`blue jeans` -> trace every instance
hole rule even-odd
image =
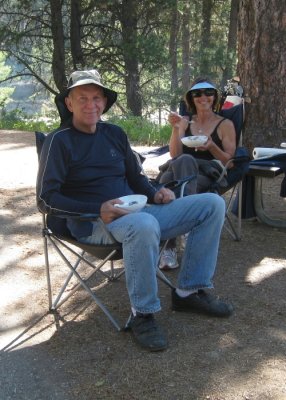
[[[158,297],[158,288],[156,274],[156,269],[158,264],[160,240],[170,239],[184,234],[189,233],[181,263],[177,286],[182,289],[192,289],[213,288],[212,279],[215,271],[221,231],[224,222],[225,212],[225,204],[223,199],[216,194],[207,193],[182,197],[164,205],[147,205],[141,212],[131,213],[115,220],[106,226],[117,241],[122,243],[126,278],[126,283],[131,305],[137,311],[143,313],[153,313],[160,310],[160,301]],[[99,223],[94,223],[92,236],[81,238],[81,242],[90,243],[109,243],[110,240]]]

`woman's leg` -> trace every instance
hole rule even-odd
[[[160,183],[165,183],[169,182],[173,180],[179,180],[188,176],[192,176],[193,175],[197,177],[199,171],[196,159],[192,156],[188,154],[183,154],[178,157],[172,160],[167,171],[161,176]],[[187,194],[193,194],[197,193],[197,178],[196,178],[186,185],[186,190]]]

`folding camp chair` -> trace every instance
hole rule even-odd
[[[242,206],[241,202],[242,182],[243,177],[247,174],[250,160],[249,152],[246,148],[242,146],[242,131],[244,120],[244,104],[242,100],[241,103],[230,108],[222,109],[218,112],[222,117],[230,119],[234,124],[236,135],[236,142],[237,148],[234,156],[227,164],[223,170],[219,178],[209,187],[208,191],[223,195],[226,201],[226,211],[224,228],[226,229],[233,239],[239,241],[241,238],[241,212]],[[238,193],[237,200],[238,198],[237,224],[233,223],[231,210],[235,197],[235,193]],[[156,151],[159,156],[169,151],[169,146],[165,146],[154,151],[150,152],[154,156]],[[184,195],[185,186],[188,182],[184,182],[180,189],[179,195],[182,196]],[[223,178],[226,178],[227,183],[226,187],[219,184]],[[155,181],[159,181],[161,173],[155,178]],[[231,162],[234,166],[229,169],[227,168],[230,164]],[[148,152],[143,155],[148,158]],[[182,101],[179,108],[181,110]]]
[[[234,125],[236,133],[236,142],[237,148],[234,156],[225,166],[225,168],[221,175],[215,183],[211,185],[210,190],[224,196],[226,200],[226,212],[225,216],[226,220],[224,227],[227,230],[234,240],[240,240],[241,236],[242,202],[241,204],[242,194],[242,180],[247,173],[249,168],[250,156],[248,150],[242,146],[242,131],[244,120],[244,102],[240,104],[227,109],[223,109],[218,113],[222,116],[231,120]],[[237,226],[235,226],[232,220],[232,206],[235,199],[235,194],[237,194],[237,199],[238,203],[237,210]],[[220,187],[220,181],[226,171],[226,179],[228,183],[226,187]],[[228,165],[233,164],[232,168],[228,169]]]
[[[113,244],[103,245],[92,245],[80,243],[73,238],[66,227],[65,220],[66,215],[57,215],[57,217],[42,214],[42,234],[44,242],[44,246],[45,262],[49,303],[49,310],[54,311],[73,295],[82,286],[110,320],[117,330],[121,330],[120,325],[107,308],[90,288],[88,282],[95,274],[99,275],[111,282],[118,279],[123,273],[123,271],[116,273],[114,267],[114,261],[122,258],[122,246],[109,234]],[[61,258],[70,271],[62,284],[57,296],[53,297],[53,288],[51,280],[51,268],[49,254],[49,246],[51,245]],[[40,132],[36,132],[36,146],[39,157],[40,155],[42,146],[46,136]],[[84,279],[79,271],[79,266],[84,263],[91,267],[91,271]],[[96,220],[101,221],[98,215],[92,215],[79,215],[73,217],[83,220]],[[91,255],[97,258],[99,261],[96,265],[89,260],[87,255]],[[66,291],[73,278],[76,278],[77,282],[66,294]],[[111,267],[107,271],[103,268],[108,261]],[[72,264],[70,257],[75,255],[75,262]]]
[[[124,268],[118,272],[115,268],[114,261],[122,259],[122,244],[116,241],[98,215],[94,214],[79,214],[68,218],[73,218],[82,220],[97,221],[101,223],[112,243],[103,245],[99,244],[83,244],[72,237],[66,226],[66,214],[48,215],[42,213],[42,233],[44,244],[44,251],[49,303],[49,307],[50,311],[55,311],[73,295],[77,291],[81,288],[85,290],[107,317],[118,331],[124,329],[122,327],[99,297],[97,293],[97,287],[99,288],[105,283],[110,283],[119,279],[124,273]],[[54,293],[51,276],[50,247],[54,249],[64,263],[68,268],[69,272],[63,281],[57,294]],[[46,135],[41,132],[36,132],[36,146],[39,158]],[[157,277],[163,282],[171,288],[175,287],[159,268],[157,268]],[[167,240],[161,244],[161,252],[166,247]],[[88,267],[90,272],[83,271],[84,267]],[[93,286],[93,291],[88,284],[92,281]],[[91,261],[89,256],[93,256],[95,260]],[[180,181],[171,184],[179,185]],[[76,284],[72,283],[76,279]]]
[[[244,92],[243,87],[241,86],[239,77],[235,77],[228,80],[223,89],[219,105],[217,112],[225,118],[232,120],[236,133],[236,151],[233,159],[229,161],[225,167],[227,174],[226,176],[228,184],[225,188],[221,188],[219,184],[220,179],[212,186],[211,190],[216,192],[221,195],[227,194],[231,193],[227,201],[226,199],[226,223],[224,226],[234,240],[241,240],[242,202],[242,182],[247,173],[249,168],[250,156],[248,150],[242,144],[242,132],[245,114],[244,107],[244,100],[243,96]],[[234,200],[236,204],[237,226],[235,227],[231,218]],[[228,169],[230,163],[234,164],[232,168]]]
[[[228,80],[226,85],[223,89],[218,107],[217,106],[216,112],[223,117],[232,120],[236,133],[236,144],[237,148],[233,159],[229,161],[218,180],[208,190],[223,195],[226,200],[226,223],[223,227],[227,230],[234,240],[241,240],[242,199],[242,181],[248,170],[250,159],[248,150],[242,146],[242,131],[245,113],[244,110],[244,100],[243,96],[244,92],[243,88],[238,77],[233,78]],[[184,100],[181,100],[179,107],[179,112],[181,115],[185,115],[191,118],[191,114],[187,110],[187,106]],[[232,222],[231,211],[235,199],[237,202],[237,226]],[[220,182],[226,173],[227,186],[223,188],[220,184]],[[231,169],[227,169],[231,162],[233,166]]]

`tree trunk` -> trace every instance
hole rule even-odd
[[[178,61],[177,57],[178,35],[179,20],[178,16],[177,1],[175,1],[171,9],[170,16],[171,14],[170,28],[169,51],[171,70],[171,100],[170,105],[171,111],[176,111],[178,107],[178,100],[177,96],[178,92],[178,70],[177,65]]]
[[[71,53],[73,62],[73,66],[74,70],[80,70],[84,69],[85,65],[83,53],[81,45],[81,0],[71,0],[71,8],[70,31],[70,35]]]
[[[134,116],[142,116],[142,101],[140,89],[139,64],[138,60],[137,29],[138,18],[137,13],[137,0],[123,0],[122,3],[121,21],[122,31],[122,47],[125,66],[125,80],[126,88],[127,106]]]
[[[223,72],[222,79],[222,87],[225,85],[228,79],[232,78],[233,70],[236,64],[237,46],[237,32],[238,16],[239,0],[231,0],[231,5],[228,36],[227,51],[226,62],[226,66]]]
[[[286,36],[286,7],[284,1],[276,0],[244,0],[240,2],[238,38],[238,73],[245,91],[251,102],[246,106],[246,118],[244,140],[251,150],[256,146],[279,146],[286,138],[286,87],[285,83],[286,69],[286,54],[285,50]]]
[[[189,2],[186,2],[184,7],[182,19],[182,85],[183,93],[184,93],[189,89],[190,81],[190,6]]]
[[[210,46],[211,24],[211,19],[213,3],[213,0],[203,0],[202,19],[202,25],[201,46],[201,50],[200,71],[202,76],[207,76],[210,72],[210,68],[209,64],[210,60],[208,54]]]
[[[52,68],[53,75],[56,86],[60,92],[63,91],[67,84],[67,81],[65,73],[65,55],[64,38],[64,34],[62,16],[61,3],[57,0],[50,0],[51,16],[51,27],[53,43]]]

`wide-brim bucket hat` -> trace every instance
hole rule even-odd
[[[93,84],[98,86],[103,89],[104,95],[107,99],[106,107],[102,113],[106,113],[117,100],[117,92],[106,87],[101,81],[101,77],[97,70],[92,70],[74,71],[70,76],[68,82],[66,96],[67,96],[70,90],[75,87],[84,85]]]

